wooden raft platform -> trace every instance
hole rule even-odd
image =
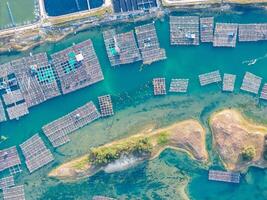
[[[213,46],[216,47],[235,47],[236,45],[237,32],[238,28],[238,24],[232,23],[216,23],[215,31],[214,35]]]
[[[203,17],[205,18],[200,18],[200,30],[201,42],[213,42],[214,23],[214,17]]]
[[[5,189],[9,187],[11,187],[15,185],[14,181],[14,177],[12,176],[6,176],[8,177],[1,178],[0,181],[0,189],[4,190]]]
[[[235,83],[236,77],[236,75],[230,74],[225,73],[223,77],[223,89],[221,90],[228,92],[233,92],[234,90]]]
[[[267,23],[263,23],[261,24],[239,24],[239,41],[241,42],[256,41],[267,40]]]
[[[153,81],[154,94],[155,96],[160,95],[166,95],[166,87],[165,78],[154,78]]]
[[[19,86],[23,96],[29,108],[39,104],[47,100],[60,95],[60,92],[56,80],[55,75],[48,61],[47,54],[45,53],[37,53],[39,54],[32,55],[15,60],[11,61],[11,64],[14,69],[15,74],[19,83]],[[46,74],[44,75],[44,71]]]
[[[209,170],[209,174],[208,179],[214,181],[218,181],[232,183],[239,183],[240,181],[240,173],[229,172],[216,170]]]
[[[267,100],[267,83],[265,83],[262,89],[261,93],[260,98],[264,100]]]
[[[25,200],[25,195],[24,186],[22,185],[18,185],[20,186],[16,186],[4,189],[3,192],[3,194],[4,200]]]
[[[169,92],[184,93],[186,93],[188,88],[189,80],[190,79],[172,79],[170,85],[170,87]]]
[[[18,171],[21,171],[20,168],[21,163],[17,150],[15,146],[11,147],[6,149],[0,150],[0,172],[5,170],[8,169],[9,169],[10,173],[13,174],[12,172],[16,172],[15,169],[18,169]]]
[[[258,94],[261,84],[262,78],[251,73],[250,72],[246,72],[245,77],[244,75],[243,81],[241,86],[241,90],[252,93],[257,94]]]
[[[106,117],[114,115],[113,107],[111,97],[110,95],[106,95],[98,97],[99,105],[100,105],[101,117]]]
[[[25,158],[27,167],[30,173],[31,173],[48,164],[54,160],[54,158],[51,152],[45,145],[43,141],[37,133],[20,145],[20,147],[22,151]]]
[[[141,55],[137,45],[133,31],[117,34],[115,29],[110,29],[112,30],[105,31],[103,32],[103,36],[107,54],[110,62],[111,66],[115,66],[124,64],[128,64],[136,62],[142,60]]]
[[[199,45],[199,17],[197,16],[170,16],[170,33],[171,45]]]
[[[149,23],[151,24],[142,25],[142,26],[135,27],[135,31],[137,38],[139,48],[141,51],[142,58],[143,60],[143,64],[150,64],[157,61],[167,59],[165,49],[160,48],[158,39],[155,27],[153,23]]]
[[[2,95],[4,103],[6,104],[4,105],[8,105],[16,103],[20,101],[24,100],[23,96],[20,90],[21,89],[17,89],[17,90],[6,92],[8,93],[5,93]]]
[[[61,51],[51,55],[52,59],[53,65],[58,76],[63,94],[66,94],[77,90],[93,84],[98,82],[104,80],[103,74],[91,40],[87,40]]]
[[[4,108],[1,98],[0,101],[0,122],[6,121],[7,120]]]
[[[219,70],[215,70],[217,71],[214,71],[207,73],[199,75],[199,81],[201,86],[203,86],[214,83],[220,82],[222,81],[221,76]]]
[[[26,115],[29,114],[28,106],[27,106],[26,102],[22,103],[13,105],[15,106],[7,107],[6,111],[7,109],[8,116],[10,120],[17,119],[17,120],[21,117]]]
[[[72,112],[48,124],[42,127],[43,131],[50,141],[52,143],[53,147],[57,147],[62,145],[70,141],[68,134],[69,134],[74,131],[77,130],[99,118],[101,116],[99,112],[97,110],[93,102],[90,102],[86,104],[85,105],[78,108]]]

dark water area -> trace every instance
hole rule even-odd
[[[81,11],[88,10],[88,2],[90,5],[90,9],[97,8],[103,5],[104,0],[44,0],[45,9],[48,15],[51,16],[58,16],[73,13]]]

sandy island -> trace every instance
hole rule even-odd
[[[231,109],[227,109],[213,114],[210,119],[210,125],[213,135],[213,146],[218,153],[223,163],[228,170],[239,171],[246,170],[249,166],[266,167],[267,163],[263,158],[263,154],[264,148],[265,138],[264,138],[267,133],[267,127],[262,125],[258,125],[253,122],[248,120],[243,117],[241,113],[236,110]],[[255,155],[251,161],[245,161],[240,158],[240,156],[244,148],[249,146],[255,148]]]
[[[187,153],[191,157],[205,164],[208,160],[208,153],[207,153],[205,140],[206,138],[206,134],[205,130],[199,122],[195,120],[187,120],[185,121],[176,123],[168,127],[149,132],[150,133],[141,133],[127,138],[112,142],[103,146],[97,147],[100,148],[111,146],[118,146],[129,141],[133,140],[138,137],[147,137],[150,141],[152,145],[152,151],[149,158],[145,159],[152,159],[158,156],[163,150],[167,148],[171,148],[181,150]],[[76,159],[70,161],[61,165],[49,173],[49,177],[53,177],[59,179],[67,181],[73,181],[90,176],[94,174],[103,168],[98,167],[90,165],[89,158],[89,154],[83,156]],[[167,142],[163,144],[159,144],[159,138],[164,134],[168,138]]]

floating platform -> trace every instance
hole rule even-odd
[[[213,42],[214,28],[214,17],[203,17],[205,18],[200,18],[200,34],[201,42]]]
[[[24,99],[21,91],[19,90],[21,89],[17,89],[17,90],[6,92],[8,93],[5,93],[2,95],[4,103],[6,104],[4,105],[8,105],[16,103],[20,101],[23,101]]]
[[[214,83],[217,83],[222,81],[221,76],[219,70],[217,70],[215,71],[199,75],[199,77],[200,85],[203,86]]]
[[[15,146],[11,147],[6,149],[0,150],[0,172],[3,171],[7,169],[11,172],[13,172],[13,168],[14,169],[18,168],[20,172],[21,171],[20,168],[21,163],[17,150]],[[12,174],[14,173],[10,173]]]
[[[60,95],[60,92],[56,80],[56,76],[53,71],[53,70],[48,61],[47,54],[45,53],[37,53],[39,54],[32,55],[15,60],[11,61],[11,65],[13,66],[15,74],[19,83],[19,87],[28,106],[31,107],[39,104],[47,100]]]
[[[213,46],[216,47],[235,47],[236,45],[237,32],[238,28],[238,24],[234,23],[216,23],[216,25],[214,35]]]
[[[267,40],[267,23],[263,23],[261,24],[239,24],[239,41],[242,42],[256,41]]]
[[[166,87],[165,78],[154,78],[153,81],[154,94],[155,96],[160,95],[166,95]]]
[[[48,124],[42,127],[43,131],[50,141],[52,143],[53,147],[57,147],[62,145],[70,141],[68,134],[79,129],[88,124],[101,117],[100,113],[97,110],[93,102],[90,102],[86,104],[85,105],[78,108],[72,112]]]
[[[103,74],[91,40],[87,40],[61,51],[51,55],[53,64],[59,79],[61,87],[63,94],[66,94],[77,90],[93,84],[98,82],[104,80]]]
[[[9,119],[11,120],[15,119],[19,119],[19,118],[28,114],[29,114],[28,106],[27,106],[26,102],[22,103],[13,105],[15,106],[8,107],[6,108],[8,115]]]
[[[0,181],[0,189],[4,190],[5,189],[11,187],[15,185],[14,181],[14,177],[13,176],[9,176],[7,177],[1,178]]]
[[[45,145],[43,141],[37,133],[20,145],[20,147],[25,158],[27,167],[30,173],[31,173],[35,171],[48,164],[54,160],[54,158],[51,152]]]
[[[240,181],[240,173],[229,172],[216,170],[209,170],[209,174],[208,179],[214,181],[226,182],[231,183],[239,183]]]
[[[258,94],[261,84],[262,78],[253,74],[249,72],[246,72],[245,77],[244,75],[243,81],[241,86],[241,90],[256,94]]]
[[[197,16],[170,16],[170,33],[171,45],[199,45],[199,17]]]
[[[223,89],[221,90],[228,92],[233,92],[234,90],[235,83],[236,77],[236,75],[230,74],[225,73],[223,77]]]
[[[267,100],[267,83],[265,83],[262,89],[260,97],[262,99]]]
[[[107,53],[111,66],[116,66],[124,64],[128,64],[136,62],[142,60],[141,55],[137,46],[137,45],[133,31],[117,34],[115,29],[110,29],[112,30],[105,31],[103,32],[103,36],[106,49]]]
[[[112,2],[113,8],[115,13],[125,12],[129,12],[137,10],[147,10],[151,8],[157,7],[157,0],[126,0],[128,1],[122,0],[112,0],[113,4]]]
[[[10,63],[7,63],[0,65],[0,90],[7,90],[7,91],[14,87],[18,87],[18,84],[17,79],[14,73],[14,69]]]
[[[25,195],[24,186],[22,185],[18,185],[20,186],[16,186],[4,189],[3,192],[3,194],[4,200],[25,200]]]
[[[170,87],[169,92],[184,93],[186,93],[188,88],[189,80],[190,79],[172,79],[170,85]]]
[[[110,95],[106,95],[98,97],[99,104],[101,113],[102,118],[103,117],[105,117],[114,115],[113,107],[111,97]]]
[[[0,122],[6,121],[7,120],[4,108],[1,98],[0,101]]]
[[[139,49],[140,49],[143,61],[143,64],[150,64],[157,61],[167,59],[165,49],[160,48],[158,39],[155,27],[153,23],[149,23],[151,24],[142,25],[142,26],[135,27],[135,31],[137,38]]]

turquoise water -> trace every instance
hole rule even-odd
[[[169,31],[168,18],[155,22],[161,46],[166,48],[168,59],[151,65],[147,67],[141,66],[141,62],[114,68],[110,67],[104,47],[101,31],[109,27],[92,29],[71,36],[55,44],[49,43],[35,48],[32,52],[46,51],[50,54],[70,46],[74,42],[79,42],[89,38],[92,39],[104,73],[105,81],[67,95],[50,100],[30,110],[30,114],[17,121],[7,122],[0,124],[0,132],[10,139],[0,144],[0,148],[4,148],[21,143],[35,133],[40,132],[43,125],[67,113],[91,100],[97,104],[97,96],[109,93],[113,98],[116,113],[114,117],[97,121],[71,135],[71,142],[58,149],[53,151],[56,161],[30,176],[25,167],[22,175],[16,178],[18,183],[24,183],[28,199],[90,199],[93,195],[100,194],[123,199],[182,199],[179,190],[186,181],[190,181],[186,191],[191,198],[197,200],[216,199],[266,199],[267,171],[253,168],[244,176],[240,185],[207,182],[207,172],[183,154],[170,150],[165,151],[155,160],[143,163],[126,171],[110,174],[101,172],[86,180],[76,183],[63,183],[46,177],[47,173],[54,167],[65,161],[69,160],[88,151],[88,148],[136,133],[144,128],[161,127],[168,125],[176,121],[191,118],[199,119],[208,130],[207,144],[213,165],[219,168],[220,164],[216,155],[211,146],[211,136],[206,122],[210,114],[218,109],[230,107],[237,107],[254,119],[260,122],[267,122],[267,110],[265,102],[258,102],[258,98],[239,91],[244,72],[249,71],[263,77],[263,81],[267,81],[267,42],[249,43],[239,43],[235,49],[221,48],[214,48],[209,44],[202,44],[197,47],[170,47],[169,42]],[[200,87],[197,79],[199,74],[218,69],[222,72],[238,74],[235,93],[231,94],[220,92],[221,86],[217,84],[203,88]],[[190,78],[189,93],[184,95],[169,94],[165,97],[153,97],[151,80],[155,77],[166,77],[168,86],[171,78]],[[238,10],[238,13],[224,14],[215,13],[216,21],[225,22],[267,22],[267,14],[262,11],[249,11],[242,15],[242,10]],[[1,63],[28,54],[29,52],[0,55]],[[120,32],[132,29],[136,24],[125,24],[117,27]],[[255,65],[249,66],[244,62],[253,59],[258,59]]]

